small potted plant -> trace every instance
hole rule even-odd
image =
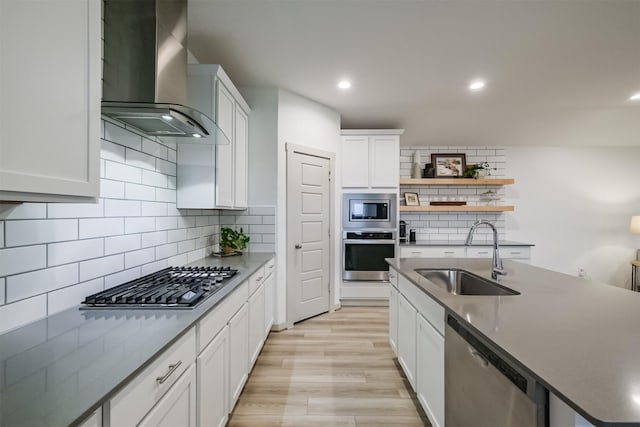
[[[221,251],[226,254],[229,254],[235,252],[240,252],[246,248],[246,246],[250,239],[249,236],[245,235],[241,227],[239,231],[233,229],[229,227],[221,227],[220,244]]]
[[[478,179],[479,177],[483,177],[490,174],[490,166],[488,162],[481,163],[472,165],[467,165],[464,173],[463,174],[463,178],[471,178]]]

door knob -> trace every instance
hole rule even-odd
[[[299,249],[303,247],[302,246],[301,244],[295,244],[295,249]]]

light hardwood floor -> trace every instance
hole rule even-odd
[[[388,342],[388,309],[384,307],[346,307],[335,312],[322,315],[299,323],[289,330],[271,333],[268,338],[228,423],[231,427],[312,426],[429,426],[429,422],[414,402],[415,396],[393,360],[393,354]]]

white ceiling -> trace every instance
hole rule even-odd
[[[406,128],[401,145],[517,145],[640,146],[640,102],[629,102],[629,97],[640,90],[640,0],[307,0],[189,0],[189,48],[201,63],[220,63],[237,85],[275,86],[290,90],[333,108],[341,114],[343,128]],[[479,76],[487,80],[487,90],[472,94],[466,89],[470,80]],[[344,77],[352,81],[353,87],[347,91],[337,90],[336,83]]]

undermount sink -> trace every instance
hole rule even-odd
[[[457,295],[519,295],[520,293],[516,291],[498,284],[494,282],[463,270],[457,269],[416,269],[415,271],[422,276],[438,286],[446,289],[449,293]]]

